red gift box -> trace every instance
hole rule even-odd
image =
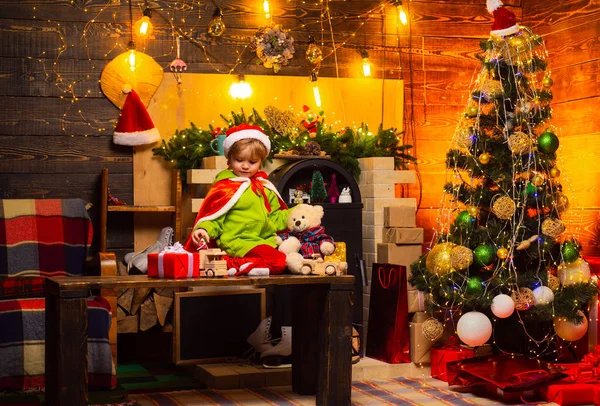
[[[452,345],[448,345],[440,348],[431,348],[431,377],[448,382],[447,368],[446,364],[450,362],[474,357],[474,350],[463,348],[459,346]]]
[[[563,406],[586,405],[594,404],[598,405],[598,403],[594,403],[594,398],[598,383],[592,383],[588,384],[582,383],[565,382],[562,380],[554,384],[550,384],[547,388],[542,388],[541,393],[544,398],[549,402],[553,402]]]
[[[199,254],[186,252],[170,252],[165,252],[148,254],[148,277],[175,279],[182,279],[195,277],[199,277]]]

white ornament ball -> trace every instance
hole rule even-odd
[[[534,300],[534,305],[545,305],[553,302],[554,298],[554,294],[552,290],[546,286],[541,286],[533,290]]]
[[[515,304],[513,300],[509,295],[503,294],[499,294],[493,298],[491,306],[491,310],[494,315],[499,318],[507,318],[513,314],[515,308]]]
[[[557,275],[560,281],[563,286],[567,286],[578,283],[584,283],[589,281],[590,277],[590,268],[588,263],[580,257],[575,261],[569,264],[564,263],[564,262],[559,265]]]
[[[582,323],[576,325],[563,319],[556,317],[553,322],[555,331],[558,336],[564,340],[569,341],[576,341],[580,339],[584,336],[588,329],[588,321],[583,312],[579,311],[578,312],[583,318]]]
[[[457,324],[457,333],[460,340],[469,346],[480,346],[486,343],[491,336],[492,332],[492,325],[488,317],[482,313],[474,311],[470,311],[462,315]]]

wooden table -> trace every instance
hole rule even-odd
[[[281,275],[262,277],[199,278],[191,279],[153,279],[143,275],[117,276],[49,278],[46,284],[46,348],[45,352],[46,404],[54,406],[70,406],[87,405],[88,394],[87,379],[87,299],[91,289],[112,289],[158,287],[179,288],[183,287],[204,286],[217,288],[232,286],[251,286],[262,287],[272,285],[292,287],[292,389],[300,395],[316,395],[316,405],[349,405],[351,396],[351,351],[352,317],[351,308],[354,285],[354,276]]]

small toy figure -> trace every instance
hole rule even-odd
[[[341,203],[352,203],[352,198],[350,192],[350,188],[348,187],[344,187],[338,199],[338,202]]]
[[[296,204],[301,204],[304,202],[303,195],[304,194],[302,190],[297,190],[294,192],[295,198],[294,196],[293,203]]]

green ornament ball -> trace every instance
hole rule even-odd
[[[475,263],[479,265],[484,267],[492,264],[495,258],[496,254],[496,250],[491,246],[486,244],[482,244],[475,248],[474,255]]]
[[[571,241],[567,241],[563,243],[561,250],[564,262],[568,264],[568,263],[572,263],[578,259],[579,257],[579,251],[577,246],[578,245]]]
[[[465,227],[474,222],[475,218],[469,214],[470,213],[466,210],[460,212],[457,216],[456,220],[456,224],[459,226]]]
[[[549,131],[545,131],[545,132],[541,134],[538,138],[537,142],[538,150],[544,153],[549,154],[556,152],[559,146],[559,140],[557,136],[553,133]]]
[[[536,188],[533,184],[529,183],[528,183],[526,187],[521,191],[521,195],[525,196],[534,194],[536,192]]]
[[[483,290],[483,286],[482,281],[480,277],[475,276],[470,278],[469,278],[467,282],[467,293],[474,294],[481,293]]]

